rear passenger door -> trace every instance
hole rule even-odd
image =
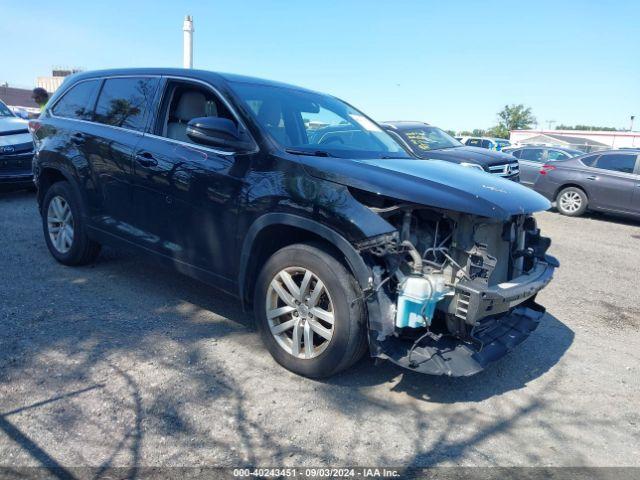
[[[134,153],[143,136],[153,98],[159,83],[159,77],[133,76],[113,77],[104,79],[97,100],[91,126],[86,130],[84,139],[92,172],[92,177],[95,188],[93,223],[99,228],[110,233],[138,243],[145,234],[136,227],[132,209],[132,181]]]
[[[597,158],[587,173],[585,183],[587,183],[590,205],[599,208],[619,212],[632,213],[638,207],[633,204],[638,176],[636,172],[637,155],[630,153],[604,153]]]
[[[541,148],[524,148],[521,152],[518,158],[520,170],[520,182],[525,185],[531,186],[536,182],[541,168],[545,161],[545,150]]]

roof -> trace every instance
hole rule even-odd
[[[560,146],[552,146],[532,144],[524,144],[521,146],[512,146],[502,151],[507,151],[511,152],[512,151],[526,149],[543,148],[557,150],[566,152],[571,153],[577,153],[581,155],[585,153],[584,151],[573,148],[566,147]]]
[[[546,133],[520,140],[520,143],[525,144],[525,142],[530,143],[533,141],[540,141],[544,138],[572,145],[578,145],[601,146],[609,147],[609,145],[599,142],[581,137],[564,135],[550,134]]]
[[[254,77],[228,73],[224,73],[205,70],[176,68],[124,68],[120,69],[112,69],[87,71],[75,74],[67,78],[79,79],[108,76],[131,75],[156,75],[179,76],[220,82],[239,83],[245,83],[288,88],[310,91],[309,89],[281,82]]]
[[[400,130],[420,128],[426,126],[430,126],[427,122],[414,121],[384,121],[379,124],[384,127],[389,128],[396,130]]]
[[[32,95],[32,90],[4,86],[0,86],[0,99],[9,106],[17,106],[31,108],[38,108],[38,106],[31,97]]]

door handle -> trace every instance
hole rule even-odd
[[[158,162],[153,156],[153,155],[148,152],[140,152],[142,153],[137,153],[135,156],[136,162],[145,167],[150,167],[155,166],[159,163]]]
[[[591,175],[586,178],[588,180],[594,181],[597,180],[598,177],[595,175]]]

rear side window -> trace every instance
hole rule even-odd
[[[548,150],[548,160],[553,161],[559,160],[563,160],[569,158],[569,155],[561,151],[557,150]]]
[[[81,82],[72,87],[63,96],[53,107],[52,112],[55,116],[74,119],[90,120],[92,112],[92,102],[95,97],[96,91],[99,85],[99,80],[91,80],[89,81]]]
[[[480,147],[481,145],[481,140],[477,139],[469,139],[468,141],[467,139],[466,145],[471,146]]]
[[[96,106],[94,120],[100,123],[140,131],[144,131],[147,114],[149,110],[159,82],[157,78],[112,78],[105,81],[99,96]]]
[[[491,142],[487,140],[483,140],[481,146],[482,144],[482,148],[488,148],[486,149],[492,148],[492,142]]]
[[[544,149],[531,148],[529,149],[524,149],[521,154],[520,158],[524,160],[540,163],[544,162]]]
[[[636,160],[636,155],[630,154],[603,154],[598,159],[595,166],[597,168],[625,173],[633,173],[634,171]]]

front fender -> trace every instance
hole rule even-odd
[[[266,213],[258,218],[252,223],[245,236],[241,249],[239,271],[239,292],[241,300],[245,298],[246,279],[249,263],[255,240],[263,229],[273,225],[286,225],[308,231],[325,239],[339,250],[345,257],[355,277],[363,290],[372,282],[371,271],[357,250],[341,235],[327,226],[308,218],[288,213]]]

